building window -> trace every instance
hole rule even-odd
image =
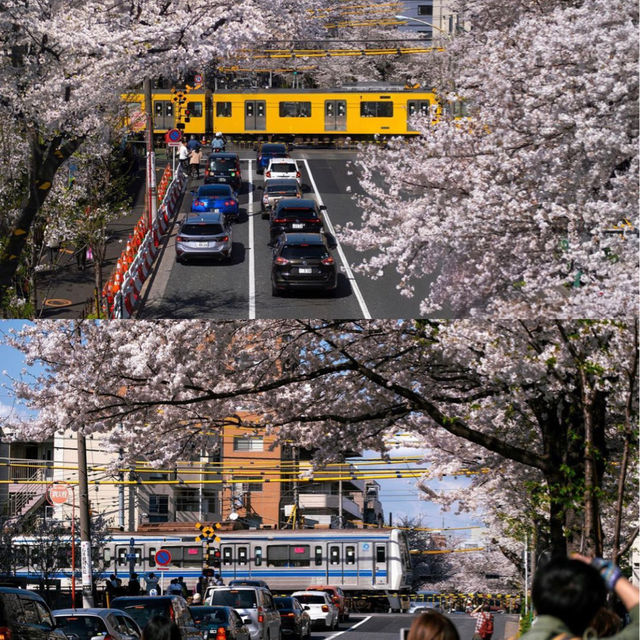
[[[294,102],[284,101],[279,103],[279,114],[281,118],[288,117],[311,117],[311,102]]]
[[[250,481],[248,482],[244,482],[240,484],[241,490],[243,493],[250,492],[254,493],[263,491],[263,483],[260,478],[256,477],[249,480],[255,480],[255,482]]]
[[[364,101],[360,103],[360,113],[361,117],[393,117],[393,103],[389,101]]]
[[[223,102],[216,102],[216,117],[231,117],[232,113],[232,103],[227,101]]]
[[[259,436],[235,436],[233,442],[233,447],[234,451],[264,451],[264,446],[263,437]]]
[[[177,492],[176,493],[176,511],[195,512],[199,512],[199,498],[197,490],[182,490]]]
[[[433,6],[431,5],[418,5],[417,8],[417,15],[428,16],[432,16],[433,14]]]
[[[149,522],[168,522],[169,510],[169,497],[166,495],[149,495]]]

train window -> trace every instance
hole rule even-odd
[[[233,562],[233,549],[230,547],[226,547],[222,549],[222,560],[224,565],[231,565]]]
[[[232,103],[226,101],[222,102],[216,102],[216,117],[231,117],[232,113]]]
[[[311,102],[303,101],[298,102],[288,101],[281,101],[279,104],[279,113],[280,117],[311,117]]]
[[[103,562],[105,566],[106,567],[110,566],[111,561],[112,557],[110,548],[104,548],[103,553]]]
[[[27,559],[28,555],[28,547],[24,546],[25,545],[20,545],[15,548],[15,552],[14,559],[16,567],[26,567],[28,563]]]
[[[289,545],[269,545],[267,548],[267,566],[287,566],[289,562]]]
[[[321,566],[322,564],[323,557],[322,548],[321,546],[315,546],[314,554],[315,560],[315,565],[317,566]]]
[[[203,106],[202,102],[187,102],[187,111],[189,111],[191,117],[202,117],[203,113]]]
[[[417,115],[424,116],[428,116],[430,112],[430,103],[427,99],[427,101],[409,101],[408,106],[409,116],[413,116]]]
[[[198,565],[202,565],[203,555],[203,551],[202,546],[185,546],[183,549],[183,559],[185,566],[193,564]]]
[[[330,546],[329,550],[330,564],[334,565],[339,564],[340,564],[340,547],[338,546]]]
[[[309,545],[291,545],[290,548],[290,566],[299,567],[310,566],[310,549]]]
[[[364,101],[360,103],[360,113],[361,117],[393,117],[393,102],[371,101]]]
[[[156,547],[151,547],[153,548],[149,548],[148,555],[148,563],[150,567],[154,567],[156,566],[155,559]]]
[[[247,563],[248,554],[247,551],[247,547],[238,547],[237,550],[237,560],[239,565],[246,565]]]
[[[255,547],[254,552],[255,557],[254,560],[254,564],[257,566],[261,566],[262,562],[262,547]]]
[[[382,563],[386,562],[386,547],[382,545],[378,545],[377,547],[376,545],[376,562],[378,563]]]
[[[346,546],[345,549],[345,564],[350,565],[354,565],[355,563],[355,547],[353,546]]]

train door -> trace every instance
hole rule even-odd
[[[154,130],[168,130],[174,127],[173,103],[168,100],[154,100]]]
[[[409,100],[407,103],[407,131],[415,131],[417,130],[410,125],[409,121],[412,117],[421,116],[429,116],[431,104],[429,100]]]
[[[375,543],[373,551],[373,565],[372,584],[377,585],[382,585],[388,583],[388,548],[387,543]]]
[[[325,131],[346,131],[346,100],[325,100]]]
[[[250,557],[249,553],[250,549],[248,543],[221,544],[221,570],[222,574],[225,579],[230,579],[248,577],[250,574]]]
[[[358,585],[359,571],[357,548],[356,542],[330,542],[327,547],[327,584],[350,585]]]
[[[115,546],[115,567],[119,576],[124,574],[128,577],[130,566],[130,557],[131,549],[129,543],[117,543]],[[133,555],[135,556],[134,569],[137,572],[143,572],[144,549],[142,544],[136,543],[133,548]]]
[[[263,131],[266,129],[266,101],[262,100],[245,100],[245,130],[248,131],[252,130]]]

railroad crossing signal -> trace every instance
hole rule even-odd
[[[220,524],[216,523],[211,527],[200,523],[196,523],[195,527],[200,531],[200,535],[196,536],[195,540],[199,542],[204,540],[206,544],[206,548],[204,556],[204,564],[206,569],[210,566],[209,562],[211,558],[210,549],[211,540],[219,544],[221,540],[216,533],[216,529],[220,529]],[[221,553],[219,548],[215,548],[213,551],[212,566],[218,568],[221,566]]]

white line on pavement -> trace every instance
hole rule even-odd
[[[345,255],[340,244],[335,236],[335,232],[326,209],[324,215],[328,231],[333,235],[336,240],[338,253],[343,264],[347,277],[350,282],[353,291],[360,306],[363,319],[371,319],[371,316],[363,296],[356,282],[355,277],[348,263]],[[312,187],[319,205],[323,204],[322,200],[311,172],[307,159],[302,159],[306,167]]]
[[[361,625],[370,619],[371,619],[372,616],[367,616],[362,620],[347,629],[340,631],[325,638],[325,640],[331,640],[343,634],[344,633],[351,631],[357,627]]]
[[[249,319],[256,319],[256,299],[255,276],[255,249],[254,226],[253,203],[253,188],[252,160],[248,159],[248,170],[249,182],[247,211],[248,219],[248,244],[249,289],[248,293],[249,301]]]

